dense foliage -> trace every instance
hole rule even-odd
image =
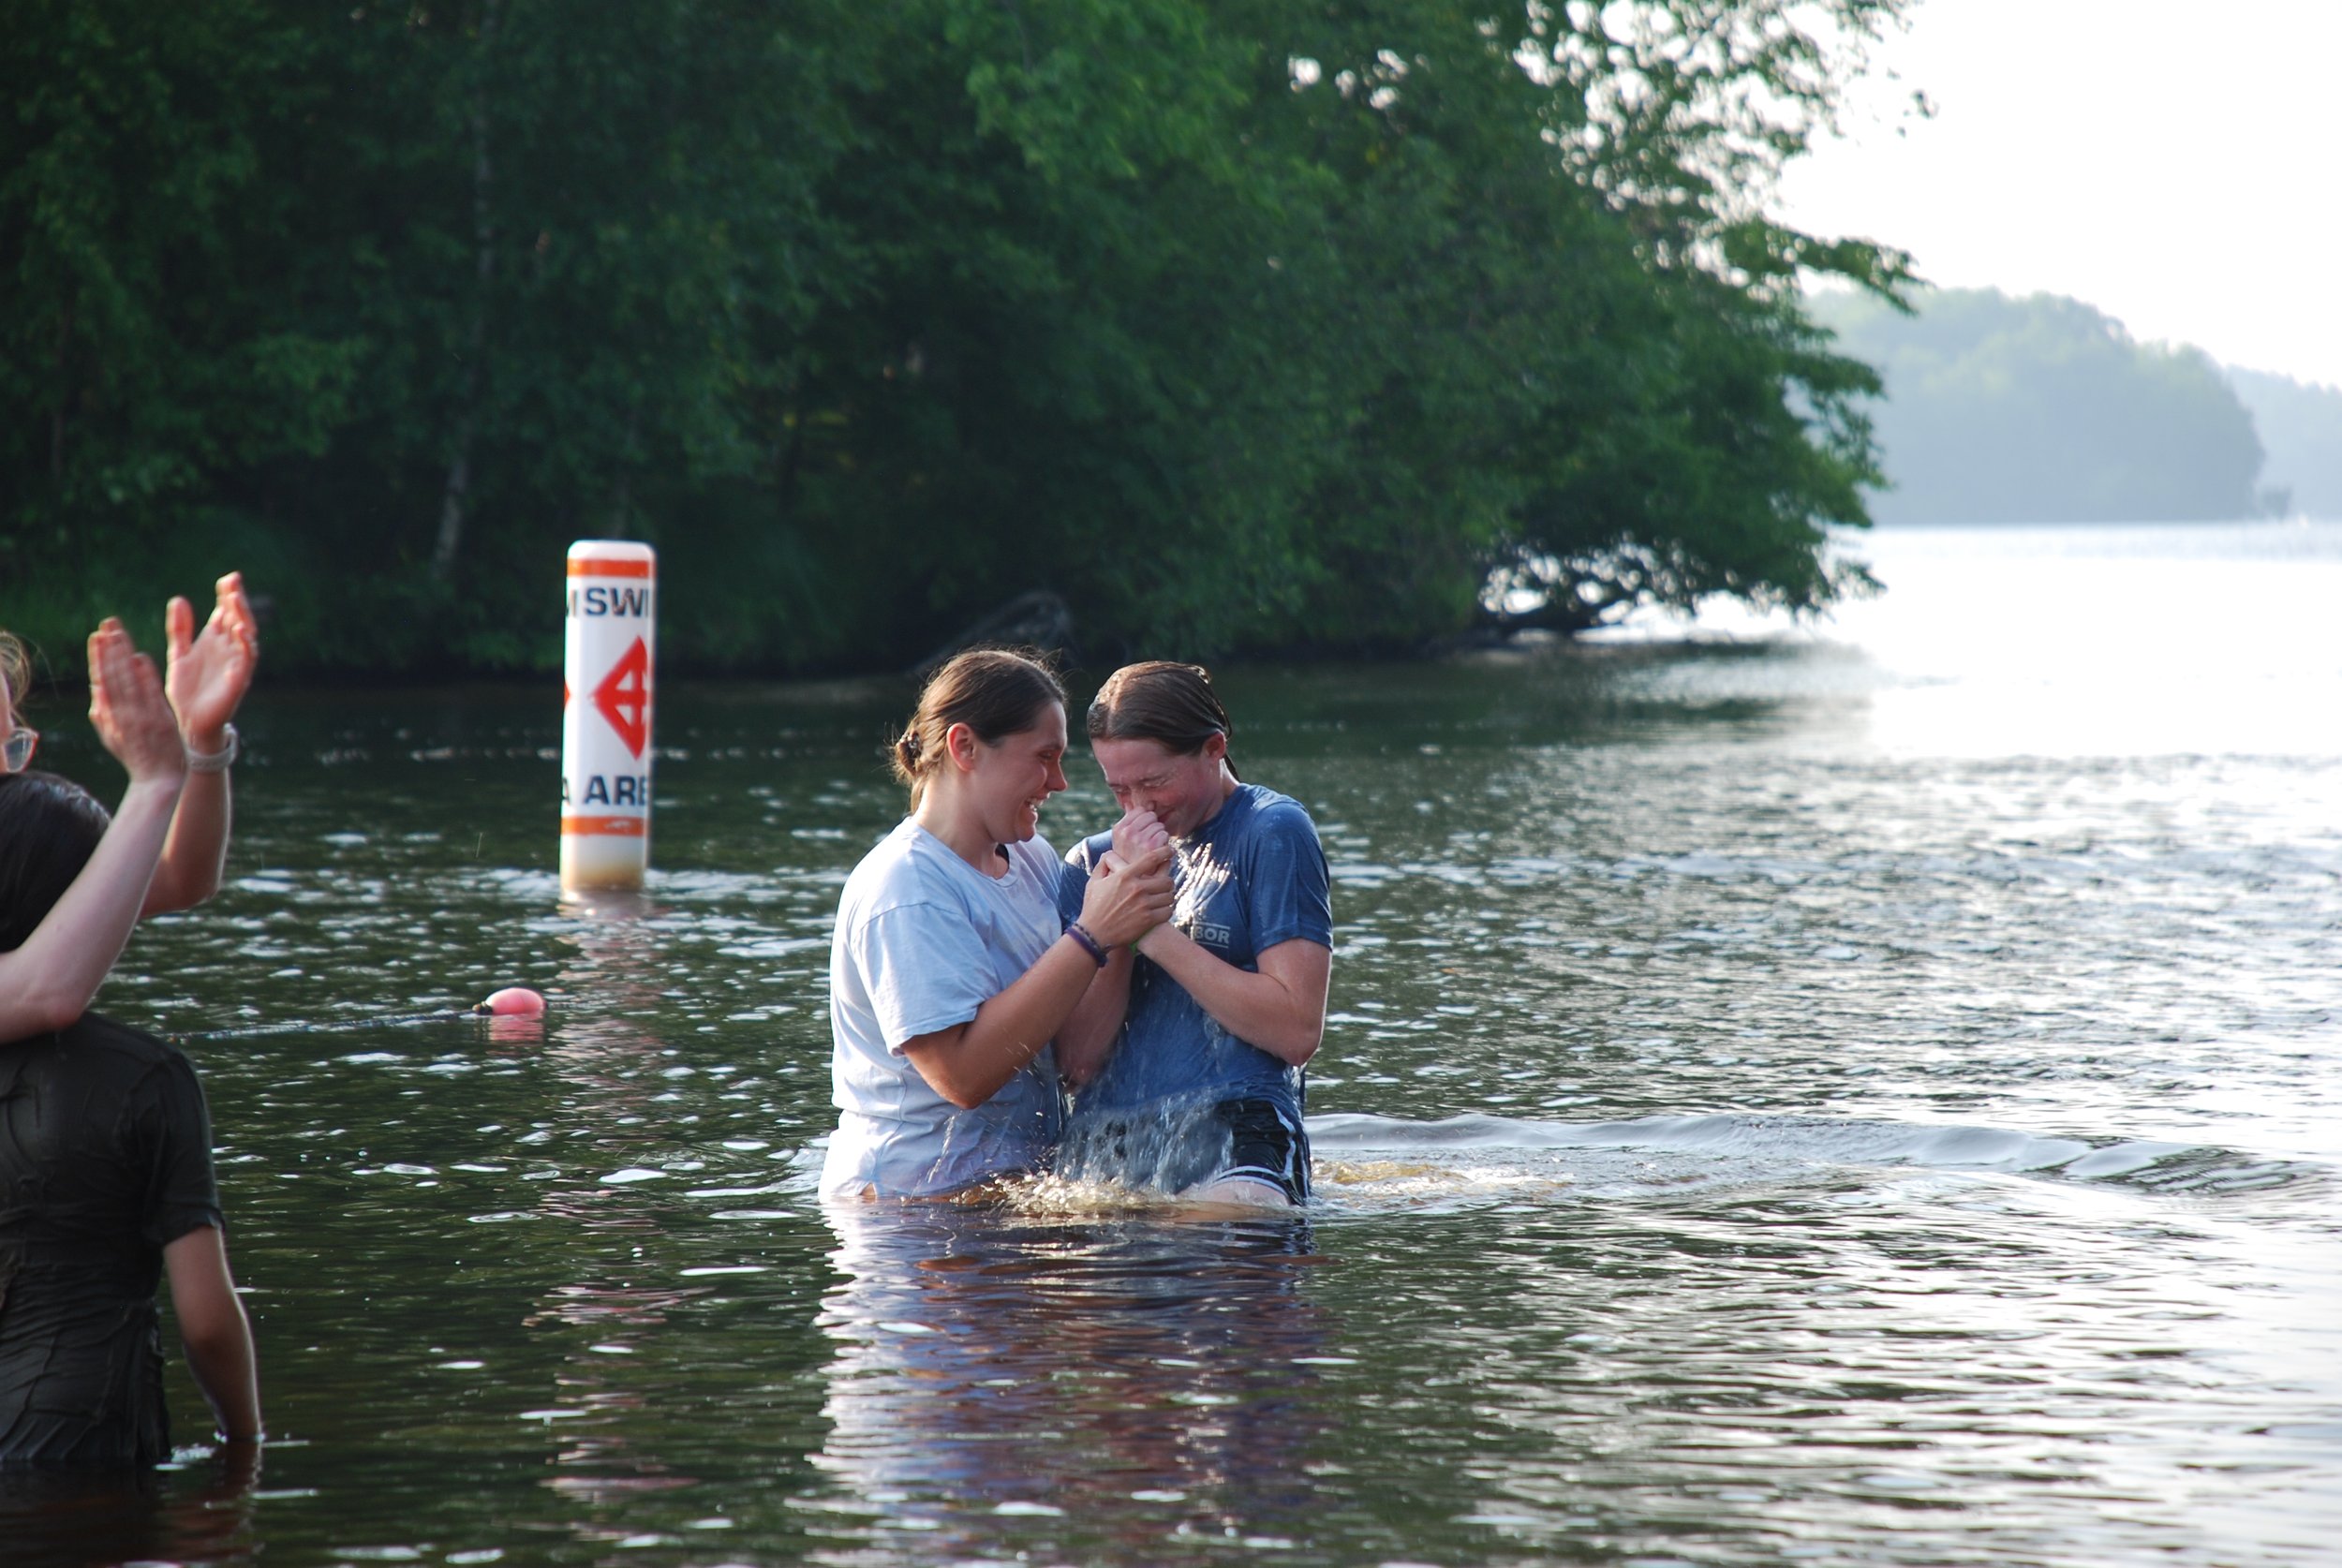
[[[2139,343],[2117,322],[2083,302],[2044,293],[2017,299],[1994,290],[1925,290],[1913,296],[1908,313],[1846,294],[1816,301],[1816,313],[1838,332],[1845,348],[1880,368],[1887,395],[1874,417],[1890,490],[1873,502],[1880,522],[2064,522],[2226,520],[2258,515],[2266,501],[2256,487],[2264,456],[2252,417],[2218,366],[2198,348]]]
[[[1720,593],[1812,606],[1844,586],[1819,554],[1824,523],[1860,521],[1871,454],[1860,400],[1875,383],[1808,323],[1794,284],[1801,267],[1889,287],[1896,257],[1784,231],[1757,199],[1820,121],[1861,46],[1906,0],[1647,0],[1490,10],[1440,0],[1070,0],[1066,3],[664,0],[586,7],[497,0],[329,11],[275,1],[22,0],[0,39],[0,619],[51,639],[236,563],[273,599],[279,668],[505,668],[556,657],[558,555],[572,537],[638,536],[660,546],[670,667],[797,670],[897,666],[1004,599],[1038,587],[1062,595],[1089,654],[1403,649],[1504,612],[1574,627],[1634,602]]]

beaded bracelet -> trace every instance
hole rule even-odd
[[[1075,921],[1067,925],[1065,934],[1073,938],[1092,958],[1097,966],[1102,969],[1108,963],[1108,953],[1079,922]]]

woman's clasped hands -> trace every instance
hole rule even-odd
[[[1125,815],[1113,830],[1113,847],[1098,861],[1085,893],[1080,924],[1108,948],[1133,943],[1171,917],[1176,895],[1171,874],[1173,849],[1168,836],[1150,811],[1134,811]]]

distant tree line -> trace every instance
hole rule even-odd
[[[2231,367],[2226,373],[2240,400],[2249,410],[2267,454],[2262,488],[2272,512],[2342,520],[2342,388],[2301,381],[2285,376]]]
[[[0,46],[0,621],[53,642],[235,564],[274,599],[271,658],[280,670],[429,671],[528,668],[557,658],[558,555],[572,537],[640,537],[660,547],[669,667],[777,672],[895,667],[1014,595],[1049,589],[1089,654],[1401,650],[1489,620],[1577,628],[1637,603],[1728,592],[1757,602],[1815,606],[1848,582],[1819,549],[1827,523],[1860,523],[1874,467],[1862,401],[1877,383],[1804,315],[1798,270],[1892,288],[1898,257],[1780,228],[1750,198],[1821,122],[1860,50],[1908,0],[1569,0],[1494,9],[1438,0],[1089,0],[1032,7],[985,0],[636,0],[610,7],[471,0],[322,7],[269,0],[17,0]]]
[[[2264,451],[2252,416],[2220,367],[2199,348],[2137,343],[2119,322],[2078,300],[2045,294],[2013,297],[1995,290],[1926,289],[1908,295],[1909,309],[1845,292],[1820,293],[1813,306],[1845,350],[1878,367],[1885,393],[1873,417],[1888,487],[1871,504],[1878,522],[2140,522],[2246,519],[2282,506],[2283,497],[2261,488]]]

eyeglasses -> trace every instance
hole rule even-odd
[[[36,749],[39,737],[38,732],[26,728],[14,728],[0,745],[0,770],[11,774],[19,772],[27,766]]]

